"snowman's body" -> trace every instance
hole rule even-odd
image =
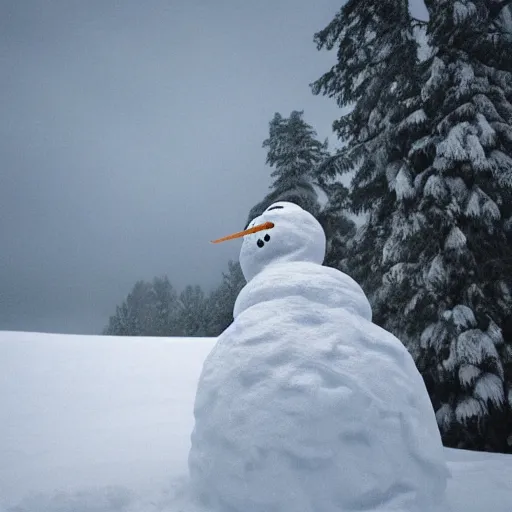
[[[433,411],[422,380],[407,350],[396,338],[371,322],[371,309],[361,288],[347,274],[319,265],[314,251],[300,257],[304,261],[279,257],[263,266],[253,275],[245,269],[251,254],[250,236],[244,241],[241,262],[249,281],[236,300],[234,322],[221,336],[205,363],[198,387],[195,406],[195,424],[189,461],[192,486],[214,510],[244,512],[339,512],[361,510],[416,512],[443,510],[447,473],[442,446]],[[270,242],[279,234],[272,229]]]

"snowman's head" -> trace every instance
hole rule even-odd
[[[219,240],[243,237],[243,242],[240,254],[240,262],[243,273],[248,282],[268,265],[275,263],[290,262],[310,262],[322,264],[325,256],[326,242],[325,234],[320,224],[312,215],[295,204],[283,201],[272,204],[261,215],[250,222],[247,229],[241,232]]]

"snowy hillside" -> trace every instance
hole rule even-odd
[[[187,459],[193,422],[192,410],[196,386],[204,359],[216,341],[211,339],[195,339],[120,338],[0,332],[0,511],[33,512],[109,512],[113,511],[140,512],[192,510],[186,495]],[[448,495],[454,511],[475,512],[491,509],[497,512],[510,512],[512,500],[512,456],[446,450],[452,473]]]

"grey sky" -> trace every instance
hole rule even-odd
[[[248,210],[267,192],[270,170],[264,166],[265,153],[261,145],[268,132],[268,123],[276,110],[286,115],[293,109],[305,109],[305,117],[324,138],[331,134],[331,123],[340,112],[332,100],[312,95],[308,85],[332,65],[336,54],[316,51],[312,35],[327,24],[341,5],[340,0],[263,0],[259,2],[195,0],[115,0],[5,0],[0,3],[0,112],[0,329],[85,333],[99,333],[111,314],[136,281],[166,274],[178,289],[197,282],[208,289],[218,282],[228,260],[238,258],[239,242],[212,247],[207,241],[243,227]]]

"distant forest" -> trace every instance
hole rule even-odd
[[[247,213],[251,220],[277,199],[295,202],[315,215],[325,229],[328,242],[325,264],[348,273],[362,285],[372,304],[375,322],[397,336],[411,352],[427,386],[445,444],[454,447],[512,453],[512,4],[509,0],[491,1],[426,2],[428,22],[412,18],[407,2],[348,0],[328,25],[313,37],[319,50],[336,50],[336,63],[311,85],[312,93],[329,96],[333,101],[333,131],[342,146],[331,152],[299,110],[285,117],[277,112],[270,122],[268,138],[263,142],[273,183],[267,196]],[[178,294],[165,277],[138,283],[110,320],[106,335],[216,336],[231,323],[233,302],[244,283],[238,264],[231,261],[219,287],[207,297],[200,287],[190,286]],[[361,215],[363,223],[357,230],[352,215]],[[351,179],[349,188],[340,181],[346,173]]]

